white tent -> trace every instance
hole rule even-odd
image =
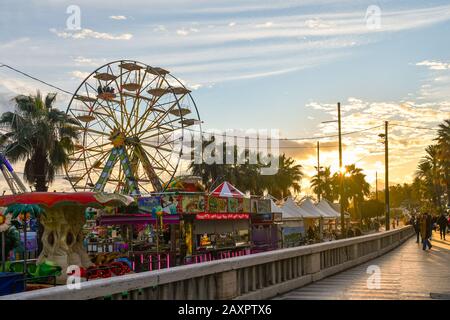
[[[340,213],[339,208],[340,208],[339,204],[337,204],[331,203],[326,200],[321,200],[317,206],[323,212],[328,214],[330,218],[340,218]],[[347,212],[344,213],[344,214],[346,218],[350,217],[349,213]]]
[[[331,218],[333,219],[338,218],[340,217],[340,213],[333,209],[328,202],[329,201],[323,200],[321,200],[316,206],[316,208],[320,210],[324,215],[325,218]]]
[[[294,218],[298,219],[302,219],[306,214],[307,217],[308,213],[298,207],[294,201],[290,196],[284,203],[281,208],[282,212],[282,217],[283,219],[287,218],[294,219]]]
[[[275,204],[276,203],[272,200],[274,199],[270,199],[271,205],[271,212],[274,213],[281,213],[283,212],[282,208],[281,208]]]
[[[310,198],[306,198],[300,205],[299,208],[303,210],[303,211],[307,214],[302,217],[304,218],[320,218],[324,216],[316,207]]]

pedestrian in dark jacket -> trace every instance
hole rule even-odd
[[[415,232],[416,234],[416,243],[419,243],[420,229],[420,221],[418,216],[414,216],[412,220],[412,224]]]
[[[425,213],[423,214],[420,224],[420,229],[421,239],[422,237],[423,250],[426,250],[427,246],[431,250],[432,246],[429,240],[429,239],[431,235],[431,217],[429,214]]]
[[[446,240],[446,231],[448,222],[446,217],[443,214],[438,218],[437,223],[439,225],[440,233],[440,239]]]

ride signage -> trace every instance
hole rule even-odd
[[[249,214],[245,213],[200,213],[196,215],[196,219],[199,220],[232,220],[245,219],[249,219]]]

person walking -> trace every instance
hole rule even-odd
[[[433,232],[434,231],[436,231],[435,228],[436,217],[429,214],[427,218],[428,220],[427,222],[429,230],[429,235],[428,239],[431,241],[432,240]]]
[[[416,243],[419,243],[420,229],[420,220],[418,216],[417,215],[413,217],[412,222],[413,227],[416,234]]]
[[[445,241],[446,239],[446,231],[448,222],[447,219],[443,213],[438,219],[437,222],[438,226],[439,224],[440,234],[440,239]]]
[[[420,232],[422,240],[423,248],[425,251],[427,247],[431,250],[432,246],[429,240],[431,231],[431,217],[428,213],[424,213],[420,222]]]

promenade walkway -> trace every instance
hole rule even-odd
[[[416,244],[416,238],[412,237],[399,247],[380,257],[348,270],[279,296],[274,299],[301,300],[326,299],[450,299],[450,234],[446,241],[440,240],[439,233],[434,233],[432,243],[432,250],[423,251],[421,245]],[[380,271],[378,279],[376,283],[377,277],[367,271],[369,266]]]

